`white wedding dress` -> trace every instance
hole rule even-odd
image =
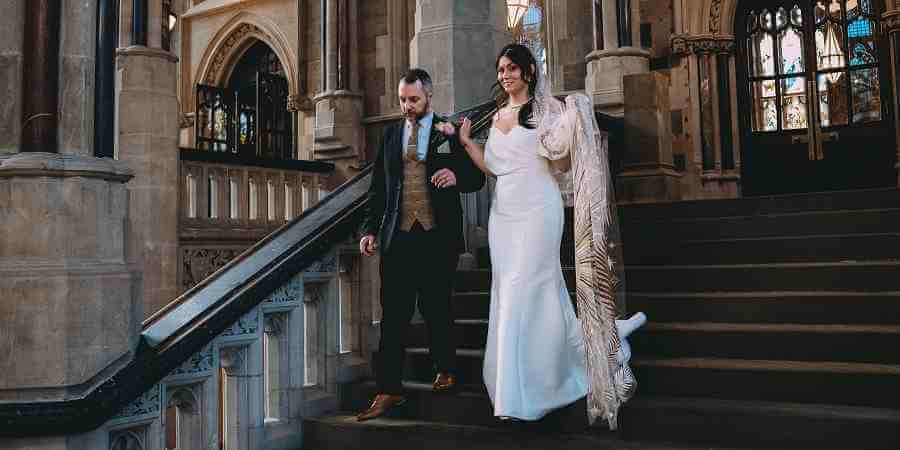
[[[584,341],[581,325],[575,313],[563,276],[560,260],[560,245],[564,224],[561,192],[552,174],[548,159],[538,154],[537,130],[516,126],[506,133],[491,126],[485,152],[485,164],[497,177],[489,218],[489,240],[492,274],[489,327],[483,371],[484,380],[497,417],[537,420],[553,410],[574,402],[588,393],[589,385],[585,364]]]

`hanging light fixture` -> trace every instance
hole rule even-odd
[[[823,53],[821,59],[821,69],[834,69],[843,67],[845,63],[845,57],[841,49],[835,28],[839,25],[829,21],[826,25],[825,39]],[[826,78],[832,83],[836,83],[842,75],[842,72],[833,72],[826,75]]]
[[[529,6],[529,0],[506,0],[508,14],[507,15],[507,28],[511,31],[517,28]]]

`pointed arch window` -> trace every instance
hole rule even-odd
[[[291,134],[291,113],[287,110],[288,85],[284,70],[277,56],[271,48],[262,41],[258,41],[249,48],[234,69],[226,88],[198,84],[196,93],[197,101],[196,147],[200,150],[231,153],[247,159],[297,159]]]

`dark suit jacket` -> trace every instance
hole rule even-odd
[[[438,231],[447,244],[458,254],[464,252],[463,223],[461,204],[459,193],[479,191],[485,182],[485,175],[473,163],[455,135],[449,138],[450,153],[438,153],[439,144],[443,141],[441,133],[433,126],[445,119],[435,114],[426,157],[427,186]],[[373,176],[368,195],[368,208],[363,227],[364,233],[376,235],[380,239],[382,252],[389,250],[397,224],[400,205],[401,190],[403,186],[403,155],[406,145],[402,142],[404,122],[400,121],[385,130],[373,169]],[[457,179],[456,186],[440,189],[435,187],[430,181],[431,176],[443,167],[453,171]]]

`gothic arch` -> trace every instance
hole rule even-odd
[[[733,25],[734,21],[734,17],[738,0],[683,0],[686,7],[685,32],[690,35],[703,35],[726,36],[733,35],[734,29]]]
[[[258,40],[264,42],[274,51],[281,63],[288,81],[289,91],[292,95],[298,92],[297,69],[297,64],[285,37],[274,23],[260,16],[246,12],[240,12],[224,25],[214,37],[204,53],[195,76],[195,83],[217,86],[222,86],[229,78],[234,67],[248,48]]]

